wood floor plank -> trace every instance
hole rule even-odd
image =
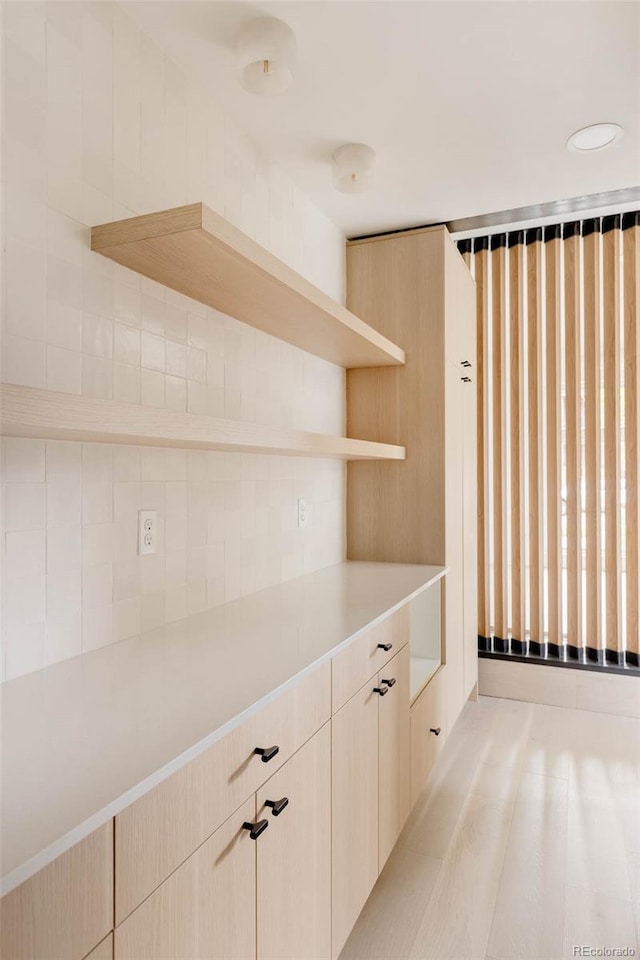
[[[597,946],[610,946],[631,947],[637,950],[637,935],[633,908],[631,902],[584,890],[568,885],[566,891],[564,942],[565,957],[574,956],[573,949],[575,945],[586,944]]]

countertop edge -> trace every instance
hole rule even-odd
[[[140,782],[23,863],[0,878],[0,897],[7,895],[133,803],[204,752],[208,748],[238,727],[306,676],[310,674],[351,644],[360,634],[384,620],[424,591],[445,577],[449,567],[443,566],[437,573],[402,599],[370,621],[264,696]]]

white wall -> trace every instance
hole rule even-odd
[[[2,379],[6,382],[102,398],[338,434],[344,432],[344,371],[110,263],[89,249],[89,225],[201,199],[339,300],[344,291],[344,240],[339,230],[234,125],[211,96],[164,55],[114,3],[9,2],[3,5],[5,114],[2,174],[6,251],[2,335]],[[3,679],[8,679],[300,574],[344,559],[344,466],[337,462],[72,443],[6,439],[2,447]],[[162,542],[157,556],[138,558],[136,548],[137,510],[158,509]],[[312,524],[303,530],[296,528],[296,498],[313,500]]]

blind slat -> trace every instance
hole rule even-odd
[[[550,643],[561,645],[562,639],[561,528],[561,441],[560,316],[560,243],[559,238],[545,242],[545,296],[546,318],[546,431],[547,453],[546,497],[548,602],[548,638]]]
[[[605,534],[605,575],[606,579],[605,608],[605,627],[604,646],[610,650],[618,650],[621,638],[621,572],[620,425],[620,331],[619,303],[620,230],[615,228],[605,232],[603,236],[603,277],[604,377],[604,480]]]
[[[492,412],[493,416],[492,455],[493,479],[493,551],[494,573],[494,628],[496,637],[506,639],[508,635],[507,594],[507,534],[505,518],[506,510],[506,472],[504,468],[506,448],[505,431],[506,416],[504,391],[506,306],[505,287],[505,269],[506,251],[504,246],[499,246],[491,252],[492,284]]]
[[[639,614],[640,578],[639,548],[640,526],[640,333],[640,226],[633,226],[623,230],[624,256],[624,354],[625,376],[625,452],[626,498],[625,528],[626,566],[626,649],[637,657],[640,652],[640,618]]]
[[[586,615],[585,626],[586,644],[590,649],[602,650],[602,540],[601,517],[601,438],[600,289],[600,234],[594,231],[583,238],[584,272],[584,350],[585,404],[585,482],[586,496],[585,503],[586,545]]]
[[[528,487],[529,511],[529,620],[531,641],[542,645],[544,641],[544,609],[543,575],[544,565],[543,546],[543,494],[541,446],[542,440],[541,391],[541,369],[542,349],[541,325],[542,319],[541,284],[542,244],[540,240],[527,244],[527,320],[528,334],[527,341],[528,363],[528,457],[529,478]]]
[[[511,631],[513,638],[521,643],[525,642],[525,538],[523,526],[524,518],[523,496],[524,492],[524,471],[521,440],[524,436],[523,419],[523,337],[524,315],[524,245],[520,242],[511,247],[509,253],[510,313],[510,471],[511,543]]]
[[[565,392],[566,428],[566,505],[567,527],[567,643],[579,649],[584,646],[582,626],[581,501],[581,416],[580,393],[581,388],[580,287],[581,283],[579,237],[575,234],[564,240],[565,368],[566,386]]]
[[[477,409],[478,413],[477,434],[478,541],[478,630],[480,635],[488,638],[490,634],[488,522],[486,471],[488,467],[488,459],[486,455],[488,404],[485,382],[487,365],[486,358],[487,345],[488,303],[488,254],[486,250],[478,250],[475,255],[475,271],[477,306]]]

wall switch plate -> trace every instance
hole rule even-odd
[[[308,526],[310,509],[310,503],[305,499],[298,499],[298,527],[302,528]]]
[[[157,511],[139,510],[138,537],[138,555],[144,555],[155,554],[157,550]]]

